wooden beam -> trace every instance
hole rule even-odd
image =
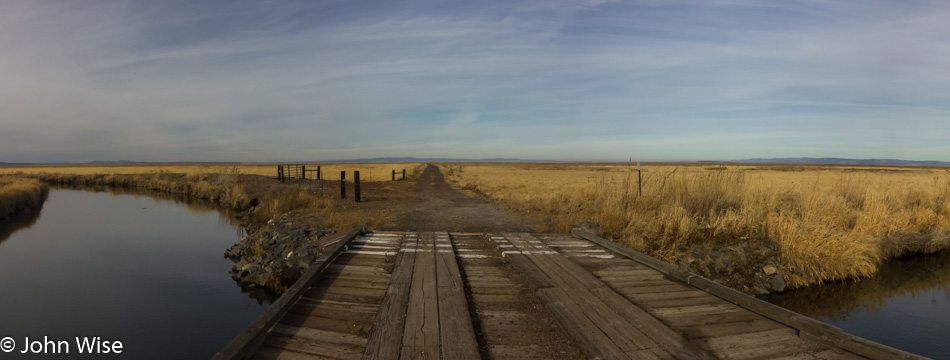
[[[310,287],[314,283],[322,277],[323,272],[353,239],[365,233],[366,229],[360,226],[343,237],[332,250],[326,252],[289,288],[253,322],[227,345],[214,355],[213,360],[238,359],[250,359],[262,344],[268,331],[285,315],[296,302]]]

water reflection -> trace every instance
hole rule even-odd
[[[837,320],[846,320],[855,312],[865,312],[876,313],[887,306],[888,300],[899,297],[908,296],[915,299],[925,297],[935,304],[940,300],[946,301],[950,300],[950,251],[937,254],[894,259],[885,263],[874,277],[864,279],[825,284],[796,290],[768,298],[769,301],[811,317],[821,317]]]
[[[77,336],[95,336],[124,342],[124,357],[145,359],[190,358],[208,358],[253,321],[267,307],[258,293],[241,291],[227,273],[232,263],[223,257],[223,251],[237,239],[234,217],[222,215],[213,204],[155,193],[148,196],[110,189],[104,192],[52,190],[40,216],[28,217],[3,224],[5,240],[0,247],[0,283],[6,296],[0,296],[0,335],[16,337],[71,339]]]
[[[767,298],[766,300],[786,308],[823,321],[841,328],[846,332],[913,353],[934,358],[950,358],[950,347],[945,346],[945,334],[950,331],[950,251],[937,254],[905,257],[891,260],[882,265],[880,270],[871,278],[827,284],[799,289]]]
[[[11,216],[8,217],[0,221],[0,245],[14,233],[22,229],[28,228],[35,224],[38,219],[42,211],[42,207]]]

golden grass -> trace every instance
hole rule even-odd
[[[277,178],[277,164],[271,164],[121,164],[119,165],[46,165],[24,166],[0,166],[0,174],[21,174],[25,175],[38,174],[100,175],[137,175],[171,173],[191,175],[214,174],[230,174],[259,175]],[[353,182],[353,171],[360,171],[362,181],[382,181],[391,180],[393,170],[397,170],[397,178],[401,177],[402,169],[406,169],[407,178],[418,177],[423,164],[419,163],[309,163],[304,165],[311,170],[320,165],[324,180],[340,180],[340,171],[347,171],[347,182]],[[309,176],[315,176],[314,172]]]
[[[251,223],[253,227],[263,226],[269,220],[289,211],[296,211],[301,214],[315,216],[326,227],[337,230],[353,228],[360,226],[374,227],[378,225],[378,220],[363,210],[349,208],[343,203],[326,198],[317,198],[302,190],[292,189],[274,189],[264,196],[251,217]]]
[[[634,249],[671,261],[676,253],[695,245],[716,244],[727,245],[774,241],[779,245],[781,266],[789,284],[794,287],[831,280],[870,276],[884,259],[908,253],[927,253],[950,247],[950,172],[945,169],[918,168],[795,166],[713,166],[694,164],[646,164],[642,172],[642,196],[638,191],[636,164],[441,164],[450,182],[494,199],[514,211],[543,222],[549,231],[565,232],[581,221],[592,220],[600,224],[605,234]]]
[[[363,225],[371,227],[378,225],[379,220],[350,204],[323,198],[315,198],[300,190],[292,189],[279,189],[261,194],[249,194],[238,175],[259,175],[277,178],[277,165],[146,164],[142,165],[84,165],[0,167],[0,173],[41,180],[48,183],[86,187],[111,187],[148,190],[171,194],[180,194],[213,201],[234,210],[240,211],[259,203],[251,219],[251,227],[259,227],[282,213],[293,210],[314,215],[328,228],[339,230]],[[406,169],[407,179],[417,178],[425,165],[421,163],[333,163],[329,164],[305,164],[309,168],[314,169],[320,165],[324,180],[339,180],[341,171],[347,171],[347,182],[353,182],[353,171],[361,171],[361,181],[391,181],[393,170],[397,170],[397,178],[401,177],[402,169]]]
[[[37,180],[7,177],[0,177],[0,220],[28,211],[34,211],[40,208],[48,195],[48,187],[43,183]]]

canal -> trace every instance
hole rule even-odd
[[[904,257],[887,261],[873,278],[832,283],[794,290],[765,299],[775,304],[825,322],[852,334],[886,345],[920,355],[938,359],[950,359],[950,345],[946,340],[950,330],[950,251],[929,255]]]
[[[121,358],[152,359],[207,359],[226,344],[266,309],[267,303],[257,295],[244,292],[228,275],[232,262],[222,257],[224,250],[240,239],[242,229],[208,202],[139,195],[71,190],[52,190],[39,215],[11,219],[0,226],[0,338],[10,337],[15,348],[10,354],[17,358],[50,358],[53,352],[59,352],[54,358],[70,358],[79,353],[77,341],[92,340],[122,342]],[[31,348],[29,342],[49,340]]]

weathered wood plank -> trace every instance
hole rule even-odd
[[[360,227],[345,235],[342,239],[333,249],[325,253],[302,275],[300,279],[296,282],[246,329],[236,337],[227,345],[214,355],[213,359],[249,359],[263,342],[269,329],[279,322],[281,318],[306,291],[315,282],[321,277],[323,272],[337,256],[341,253],[345,246],[358,236],[365,233],[365,228]]]
[[[410,299],[405,322],[400,359],[434,359],[439,357],[440,344],[437,281],[435,271],[435,246],[433,233],[421,233],[416,258],[411,286],[409,295]]]
[[[574,338],[578,346],[589,356],[607,359],[628,359],[629,357],[619,346],[609,339],[592,320],[576,309],[574,309],[575,305],[568,297],[562,288],[545,288],[537,290],[537,294],[542,298],[551,311],[564,326],[565,330]]]
[[[441,353],[443,359],[480,359],[478,346],[465,294],[464,285],[451,243],[448,234],[444,233],[436,236],[437,251],[435,255],[435,266],[439,306],[438,304]],[[438,246],[444,244],[450,247]]]
[[[696,326],[686,327],[678,329],[683,333],[683,336],[691,340],[725,336],[743,334],[787,328],[785,325],[766,319],[761,319],[757,320],[752,320],[737,322],[733,322],[706,324]]]
[[[287,336],[282,334],[269,334],[264,343],[273,347],[300,353],[307,354],[311,357],[334,359],[360,359],[360,347],[344,347],[337,344],[326,344],[303,338]]]
[[[368,337],[367,346],[363,354],[363,359],[396,359],[400,353],[409,299],[409,292],[413,276],[413,271],[417,252],[400,252],[396,257],[390,285],[379,309],[377,322],[372,328]],[[404,246],[415,248],[418,244],[418,236],[407,236],[404,242]]]
[[[272,333],[298,337],[324,343],[339,344],[348,345],[362,349],[367,344],[367,338],[347,333],[342,333],[303,327],[296,327],[279,324],[272,329]]]

